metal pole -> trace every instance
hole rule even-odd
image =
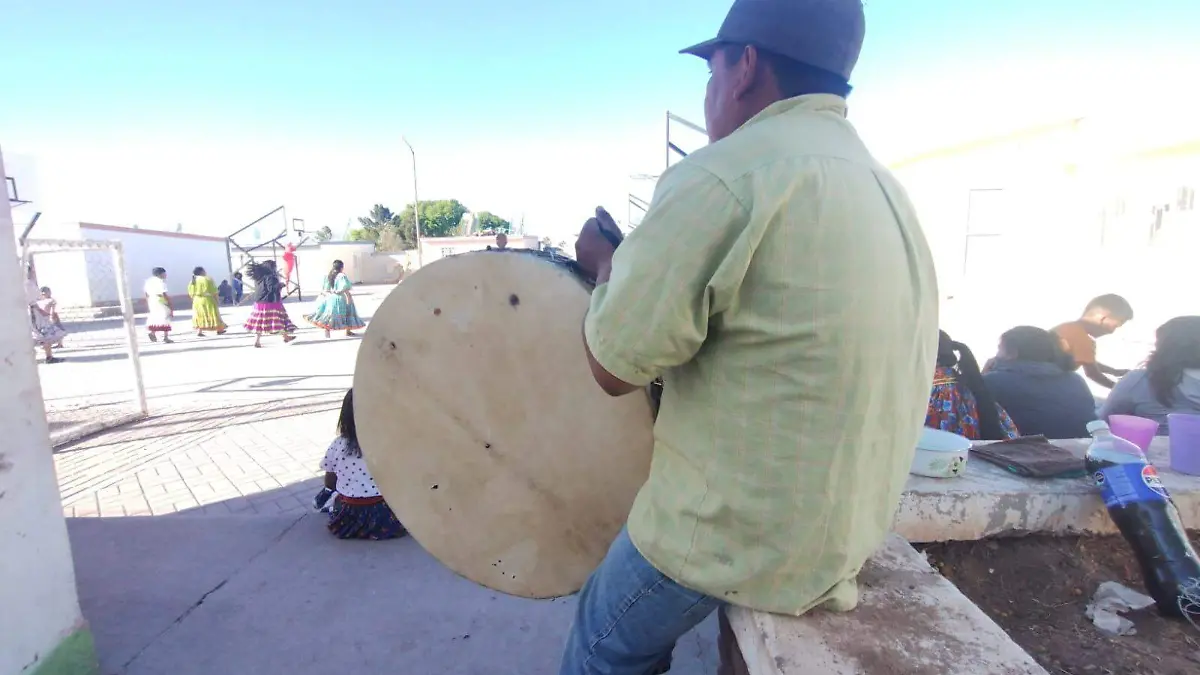
[[[139,410],[142,415],[148,415],[148,404],[144,385],[139,353],[132,298],[127,277],[122,246],[118,242],[112,250],[112,255],[116,272],[116,279],[118,294],[122,301],[122,312],[126,330],[127,343],[134,382],[134,389]]]
[[[668,110],[665,115],[666,123],[666,135],[665,139],[666,143],[665,154],[665,168],[669,170],[670,166],[671,144],[670,138],[671,118],[671,114]]]
[[[418,264],[418,269],[423,268],[423,257],[421,241],[421,233],[419,217],[419,199],[417,187],[417,166],[416,162],[415,151],[405,137],[401,138],[410,151],[412,156],[414,191],[414,214],[415,230]]]

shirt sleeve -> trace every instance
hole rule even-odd
[[[698,166],[681,163],[662,175],[651,205],[643,221],[619,247],[614,255],[610,280],[594,290],[584,328],[586,342],[595,360],[614,376],[632,385],[647,386],[666,370],[690,361],[707,338],[710,319],[726,309],[738,290],[749,264],[753,247],[744,236],[750,216],[724,182]]]
[[[320,470],[327,472],[336,472],[337,456],[344,451],[344,440],[340,437],[333,441],[327,449],[324,457],[320,463]]]

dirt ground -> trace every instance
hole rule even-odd
[[[1200,672],[1200,631],[1184,621],[1162,618],[1153,607],[1126,615],[1136,626],[1136,635],[1114,638],[1101,634],[1084,615],[1087,603],[1102,581],[1116,581],[1145,594],[1138,564],[1121,537],[1033,537],[924,545],[931,563],[1002,627],[1052,675],[1078,675],[1089,673],[1100,675],[1195,675]],[[1193,544],[1200,543],[1197,533],[1192,533]]]

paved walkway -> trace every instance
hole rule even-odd
[[[142,360],[152,417],[57,448],[55,456],[65,515],[73,517],[184,514],[282,514],[303,512],[319,481],[318,463],[334,434],[342,397],[351,384],[358,339],[339,337],[326,341],[318,330],[305,329],[290,347],[270,340],[263,349],[253,349],[251,337],[237,333],[200,339],[186,333],[177,335],[175,345],[146,345]],[[106,353],[84,354],[61,364],[40,367],[44,391],[52,391],[57,400],[88,398],[99,380],[112,387],[121,385],[129,364]],[[365,288],[358,296],[360,312],[368,319],[391,287]],[[288,305],[296,321],[310,306]],[[226,320],[232,325],[241,317],[233,312]]]

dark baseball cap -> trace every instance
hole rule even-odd
[[[840,75],[848,81],[860,54],[865,32],[865,19],[862,0],[735,0],[716,37],[680,51],[708,60],[722,44],[747,44],[808,65]]]

